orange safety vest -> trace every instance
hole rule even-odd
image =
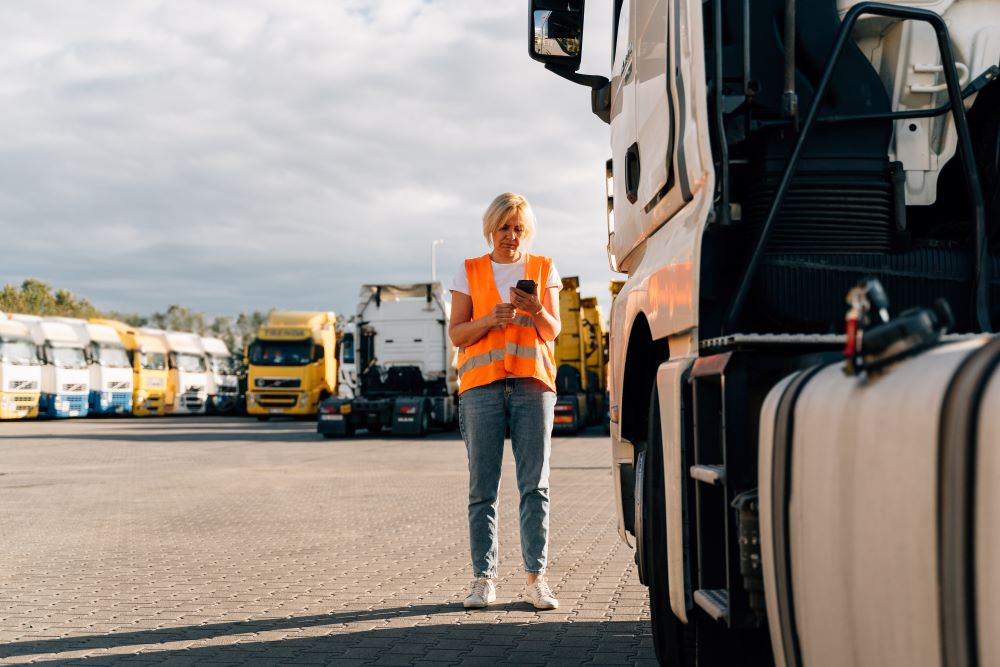
[[[510,376],[535,378],[555,392],[555,362],[551,346],[539,336],[530,314],[517,310],[513,320],[504,327],[492,327],[484,336],[470,346],[460,349],[458,362],[460,383],[459,393],[475,387],[487,385]],[[465,265],[473,307],[473,320],[486,315],[502,300],[496,286],[489,254],[465,261]],[[527,255],[525,278],[534,280],[543,294],[553,262],[550,257]]]

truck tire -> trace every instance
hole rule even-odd
[[[645,582],[649,589],[653,641],[656,654],[661,665],[682,667],[693,664],[693,650],[684,650],[693,647],[693,621],[685,626],[673,613],[670,606],[667,576],[667,551],[666,536],[663,529],[666,523],[662,438],[658,394],[655,383],[650,396],[648,434],[643,454],[645,461],[643,467],[644,473],[642,477],[641,529],[637,538],[637,549],[642,550],[640,555]]]
[[[430,407],[426,405],[421,409],[420,426],[418,437],[424,438],[429,434],[430,428]]]

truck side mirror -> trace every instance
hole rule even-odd
[[[582,54],[584,11],[584,0],[532,0],[530,4],[530,15],[529,53],[532,58],[543,63],[556,65],[574,72],[580,68]]]

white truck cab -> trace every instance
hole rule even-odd
[[[612,473],[620,536],[635,547],[639,579],[649,587],[653,642],[661,664],[677,665],[1000,664],[994,609],[973,603],[1000,596],[1000,584],[988,565],[1000,549],[995,523],[969,528],[983,517],[996,518],[1000,495],[977,494],[972,473],[996,474],[989,454],[1000,450],[995,418],[968,432],[964,424],[996,410],[999,393],[982,394],[1000,363],[1000,337],[983,337],[958,348],[939,345],[944,331],[968,338],[1000,327],[1000,0],[612,0],[611,63],[592,74],[583,71],[584,0],[530,0],[528,54],[558,76],[590,88],[590,109],[605,124],[611,152],[605,168],[606,244],[612,270],[628,275],[611,311],[608,383]],[[864,554],[838,556],[861,544]],[[916,441],[923,424],[924,458]]]
[[[0,419],[32,418],[37,416],[42,373],[41,364],[36,345],[26,324],[6,314],[0,314]]]
[[[206,358],[208,368],[207,379],[208,411],[218,413],[228,413],[235,409],[238,398],[238,380],[233,368],[231,354],[224,341],[215,337],[204,337],[200,338],[202,350]]]
[[[25,323],[30,331],[34,343],[39,348],[43,364],[39,403],[39,415],[46,417],[81,417],[87,415],[90,383],[86,354],[87,338],[71,326],[58,320],[28,315],[15,315],[14,318]]]
[[[72,327],[80,338],[86,342],[86,355],[88,363],[90,389],[88,401],[88,409],[91,414],[132,414],[133,380],[132,365],[125,347],[115,329],[107,325],[97,324],[74,318],[50,318],[54,321],[64,323]]]
[[[207,408],[208,388],[208,369],[207,360],[202,348],[200,336],[192,333],[168,331],[152,328],[143,328],[139,332],[158,337],[166,344],[168,360],[168,377],[166,397],[166,413],[171,414],[204,414]]]

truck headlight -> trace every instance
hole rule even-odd
[[[102,407],[106,407],[111,401],[111,394],[108,392],[101,392],[100,397],[100,403]]]
[[[309,400],[309,396],[307,393],[303,393],[300,398],[300,406],[304,406],[308,405]]]

